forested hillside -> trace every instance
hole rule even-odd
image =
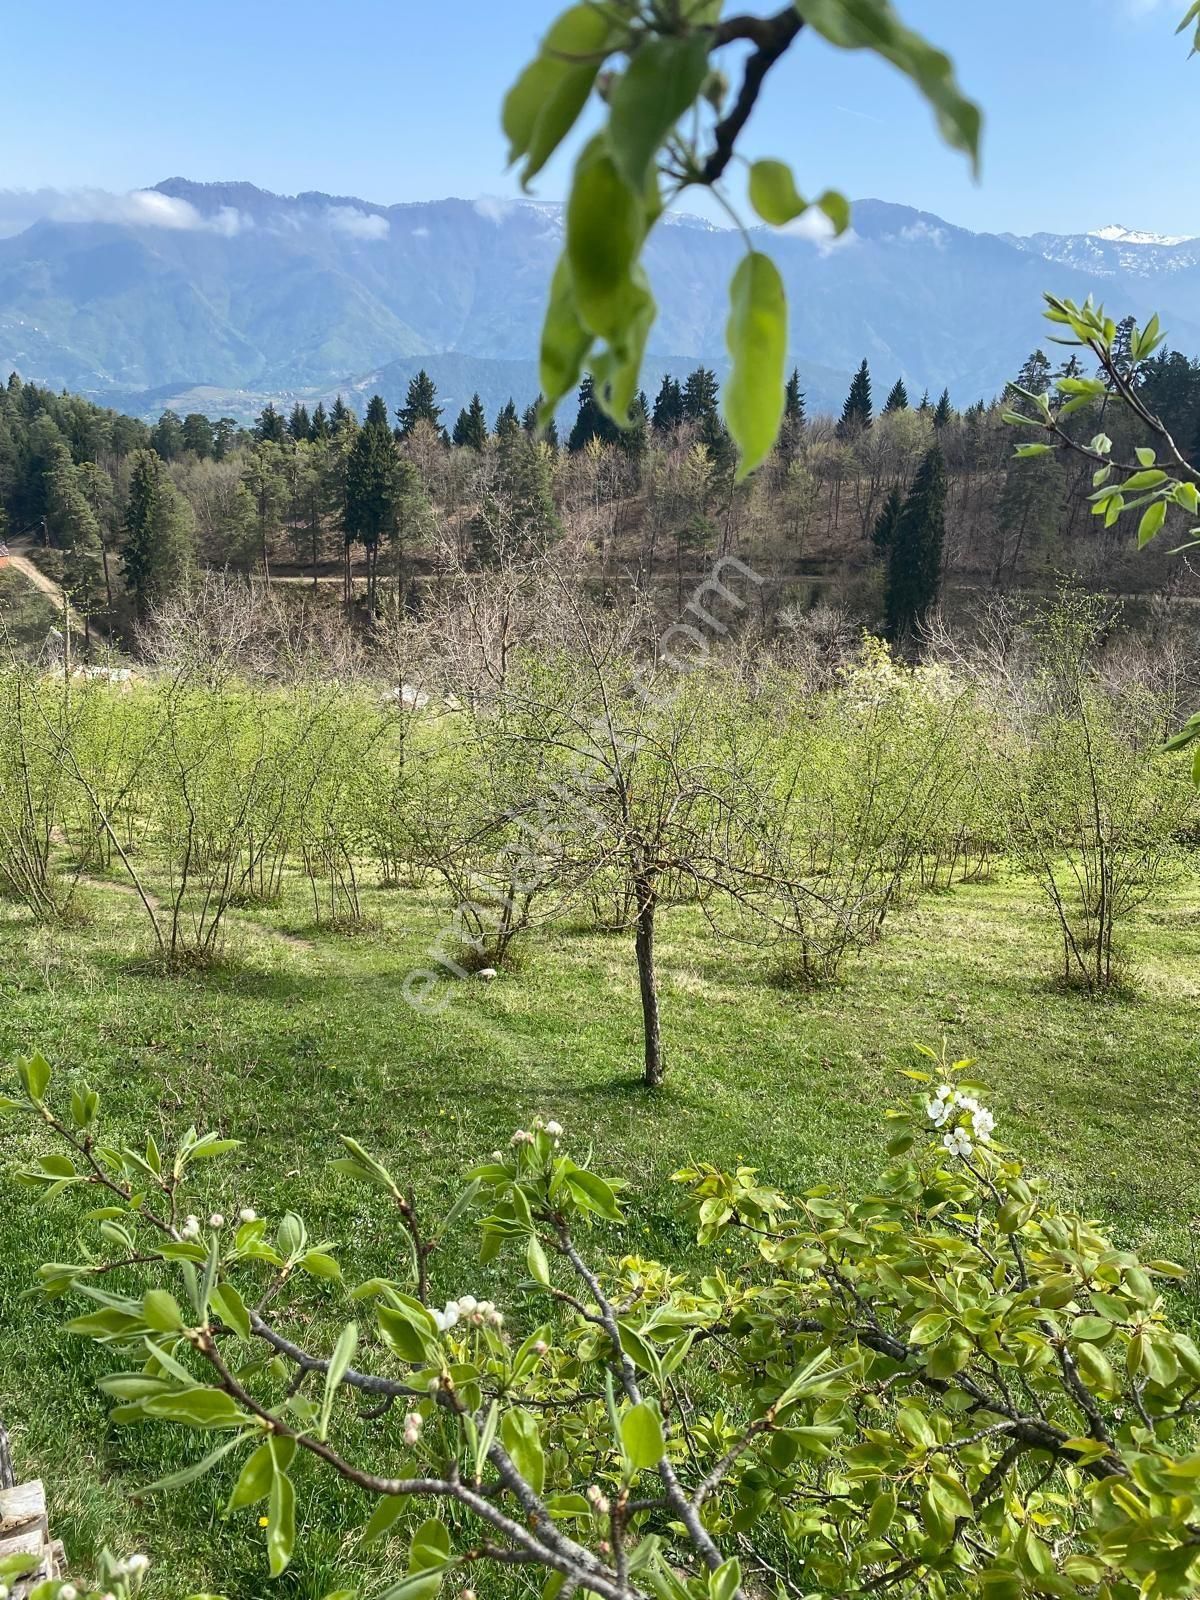
[[[1190,590],[1191,568],[1168,557],[1169,535],[1138,555],[1122,527],[1105,530],[1091,513],[1089,468],[1060,458],[1017,460],[999,396],[957,408],[948,393],[916,396],[863,361],[837,417],[809,413],[799,373],[791,378],[784,431],[768,464],[735,488],[734,453],[721,418],[718,378],[704,367],[637,400],[633,429],[622,433],[604,416],[586,379],[566,437],[537,434],[533,396],[517,396],[490,418],[478,398],[452,417],[422,371],[393,415],[376,395],[361,421],[346,403],[264,410],[250,429],[227,418],[165,412],[154,426],[12,378],[0,393],[0,497],[9,541],[24,547],[104,634],[133,646],[136,628],[207,567],[267,580],[311,581],[318,595],[373,609],[420,609],[424,584],[441,572],[492,567],[559,545],[577,572],[681,598],[686,579],[723,555],[737,554],[763,574],[768,604],[833,600],[866,625],[900,627],[895,592],[914,563],[925,571],[912,606],[956,605],[964,590],[1051,587],[1061,573],[1110,591]],[[1200,455],[1200,361],[1165,350],[1135,369],[1139,394],[1185,448]],[[915,551],[894,538],[923,465],[936,470],[933,550]],[[1098,397],[1065,423],[1081,439],[1108,428],[1121,446],[1139,443],[1128,409]],[[1040,394],[1079,363],[1055,367],[1040,349],[1012,376],[1022,389]]]

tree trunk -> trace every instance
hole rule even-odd
[[[643,1018],[645,1054],[644,1059],[644,1083],[653,1089],[661,1086],[665,1073],[665,1062],[663,1058],[658,997],[656,982],[654,944],[657,896],[651,881],[642,877],[635,885],[637,910],[635,942]]]

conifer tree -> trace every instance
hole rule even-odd
[[[362,542],[367,552],[368,605],[375,604],[380,541],[392,535],[397,513],[399,461],[389,423],[387,408],[381,397],[376,394],[369,403],[364,424],[354,441],[346,461],[345,497],[342,523],[348,549],[354,541]]]
[[[909,401],[906,387],[902,379],[898,378],[888,394],[883,410],[884,414],[890,414],[909,409]]]
[[[927,388],[923,392],[921,400],[917,408],[918,414],[925,415],[929,414],[932,409]]]
[[[150,446],[165,461],[175,460],[184,450],[183,427],[180,417],[174,411],[168,409],[163,412],[150,435]]]
[[[235,418],[221,416],[213,427],[213,458],[219,461],[226,459],[234,448],[241,431]]]
[[[400,437],[409,437],[419,422],[427,422],[436,429],[440,427],[443,408],[436,403],[436,386],[423,367],[409,382],[404,406],[397,409]]]
[[[286,436],[286,426],[283,418],[274,405],[269,402],[257,418],[253,432],[255,438],[261,442],[282,443]]]
[[[312,442],[316,442],[328,439],[332,431],[328,415],[323,403],[319,401],[312,414],[309,437]]]
[[[184,419],[182,426],[182,448],[200,459],[206,459],[214,455],[214,427],[209,418],[201,413],[189,413]]]
[[[941,580],[946,490],[945,462],[940,446],[935,444],[925,455],[897,519],[889,545],[885,603],[887,634],[896,644],[910,639],[918,632],[937,602]]]
[[[795,432],[802,430],[806,420],[805,395],[800,386],[798,369],[794,367],[785,387],[784,416],[785,423],[792,423]]]
[[[682,388],[678,381],[668,374],[663,377],[652,411],[652,426],[655,432],[662,434],[671,432],[682,422],[684,414]]]
[[[579,390],[577,415],[568,439],[567,449],[574,454],[583,449],[591,439],[596,438],[602,443],[616,443],[621,431],[600,405],[595,393],[594,379],[590,373],[584,376]]]
[[[336,397],[331,413],[331,428],[333,433],[337,434],[348,428],[352,428],[354,424],[354,413],[346,405],[339,393]]]
[[[867,360],[864,358],[852,381],[837,428],[838,437],[843,439],[852,438],[870,426],[872,421],[872,405],[871,382]]]
[[[683,417],[688,421],[703,423],[711,422],[717,418],[719,389],[715,372],[700,365],[690,373],[684,383],[682,393]]]
[[[461,447],[468,447],[480,452],[486,447],[488,436],[485,412],[479,395],[476,391],[469,405],[461,410],[455,425],[452,437],[454,444]]]
[[[514,400],[510,397],[507,402],[500,410],[497,415],[493,431],[497,439],[510,438],[519,431],[520,423]]]
[[[903,497],[898,484],[893,484],[888,493],[872,528],[871,539],[876,553],[881,556],[886,555],[892,544],[903,506]]]
[[[951,419],[952,413],[948,389],[944,388],[940,396],[933,414],[933,424],[936,430],[946,426]]]
[[[99,599],[102,586],[102,550],[100,526],[81,484],[80,471],[72,462],[69,450],[63,445],[59,450],[49,481],[47,503],[47,523],[56,543],[64,552],[63,589],[79,611],[89,618]]]
[[[287,433],[294,442],[299,442],[308,440],[311,428],[311,420],[306,406],[297,401],[294,405],[290,414],[287,425]]]
[[[187,581],[195,564],[194,517],[190,505],[179,495],[162,459],[150,449],[134,455],[124,522],[126,537],[124,556],[126,583],[132,594],[139,619],[145,620],[153,606]]]
[[[544,401],[544,396],[539,392],[538,397],[523,411],[521,423],[523,431],[530,437],[539,437],[553,449],[558,447],[558,436],[556,422],[553,415],[543,429],[539,429],[539,413]]]

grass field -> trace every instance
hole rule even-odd
[[[1196,1136],[1200,1123],[1200,887],[1187,885],[1140,916],[1133,931],[1137,995],[1097,1003],[1053,987],[1053,931],[1029,885],[1004,879],[921,900],[894,919],[887,938],[834,989],[806,994],[774,986],[764,955],[718,946],[686,910],[664,915],[660,949],[669,1083],[657,1096],[641,1089],[636,979],[630,940],[578,931],[538,935],[519,974],[461,984],[443,1016],[424,1019],[402,1000],[402,983],[442,924],[443,910],[417,893],[369,891],[366,909],[383,931],[341,938],[310,928],[299,881],[278,910],[236,914],[219,969],[167,980],[139,968],[145,933],[131,895],[97,886],[85,890],[89,921],[79,929],[37,929],[20,908],[0,901],[0,1059],[39,1046],[62,1074],[86,1073],[114,1132],[179,1131],[191,1122],[246,1138],[245,1149],[212,1178],[212,1203],[276,1216],[289,1204],[304,1213],[313,1235],[356,1246],[365,1270],[393,1259],[383,1209],[326,1172],[337,1129],[354,1134],[411,1181],[424,1207],[446,1204],[464,1167],[540,1111],[565,1123],[570,1139],[598,1147],[597,1167],[636,1179],[621,1247],[688,1257],[693,1247],[677,1216],[670,1172],[692,1154],[723,1163],[744,1155],[783,1185],[865,1185],[883,1162],[882,1108],[901,1093],[914,1039],[978,1057],[1002,1138],[1020,1148],[1063,1198],[1107,1222],[1120,1241],[1190,1262],[1200,1191]],[[151,1552],[172,1596],[207,1588],[228,1596],[314,1596],[372,1580],[355,1546],[355,1504],[314,1473],[300,1475],[301,1516],[308,1530],[292,1570],[272,1586],[253,1514],[222,1523],[218,1511],[232,1474],[220,1471],[167,1504],[133,1502],[128,1491],[200,1451],[166,1430],[112,1430],[91,1380],[107,1357],[61,1333],[64,1308],[27,1296],[40,1262],[73,1255],[73,1208],[40,1206],[6,1181],[0,1220],[0,1407],[12,1434],[19,1473],[48,1479],[53,1527],[78,1561],[102,1544]],[[466,1255],[436,1259],[438,1296],[472,1289],[510,1305],[500,1269],[481,1269]],[[0,1125],[0,1156],[7,1167],[25,1154],[23,1123]],[[315,1292],[314,1315],[339,1315],[336,1289]],[[1182,1291],[1200,1315],[1196,1274]]]

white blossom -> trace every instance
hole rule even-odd
[[[414,1411],[406,1414],[404,1421],[403,1439],[404,1443],[411,1446],[419,1442],[423,1425],[423,1419],[420,1413]]]
[[[985,1143],[989,1140],[995,1125],[995,1120],[993,1115],[987,1108],[980,1106],[973,1111],[971,1120],[974,1134],[977,1140]]]
[[[78,1600],[78,1591],[73,1584],[65,1584],[58,1590],[58,1600]],[[9,1592],[6,1586],[0,1585],[0,1600],[6,1600]]]
[[[189,1215],[180,1229],[180,1234],[183,1239],[193,1239],[198,1238],[201,1230],[199,1219],[194,1215]]]
[[[943,1125],[952,1111],[949,1102],[940,1098],[927,1100],[926,1108],[928,1117],[935,1127],[939,1127]]]
[[[510,1140],[510,1145],[515,1147],[527,1144],[532,1144],[534,1140],[534,1134],[525,1130],[519,1129],[515,1131]]]
[[[563,1134],[563,1126],[554,1120],[549,1120],[544,1126],[544,1130],[550,1137],[557,1138]]]
[[[209,1222],[210,1229],[218,1230],[224,1226],[225,1220],[223,1213],[215,1212],[210,1215]]]
[[[251,1223],[258,1220],[256,1211],[251,1207],[243,1207],[239,1212],[239,1220],[243,1223]]]
[[[970,1113],[976,1112],[979,1108],[979,1102],[974,1096],[968,1095],[963,1095],[959,1097],[958,1103],[960,1108]]]
[[[534,1353],[540,1357],[544,1357],[548,1352],[549,1346],[545,1340],[538,1339],[533,1346]]]
[[[136,1576],[145,1572],[150,1567],[150,1560],[144,1553],[138,1552],[129,1556],[123,1563],[123,1570],[127,1575]]]
[[[469,1316],[477,1310],[478,1303],[474,1296],[468,1294],[460,1297],[457,1302],[457,1308],[461,1315],[465,1316]]]
[[[965,1128],[957,1127],[943,1136],[943,1145],[950,1153],[965,1158],[970,1155],[973,1147],[969,1136]]]

